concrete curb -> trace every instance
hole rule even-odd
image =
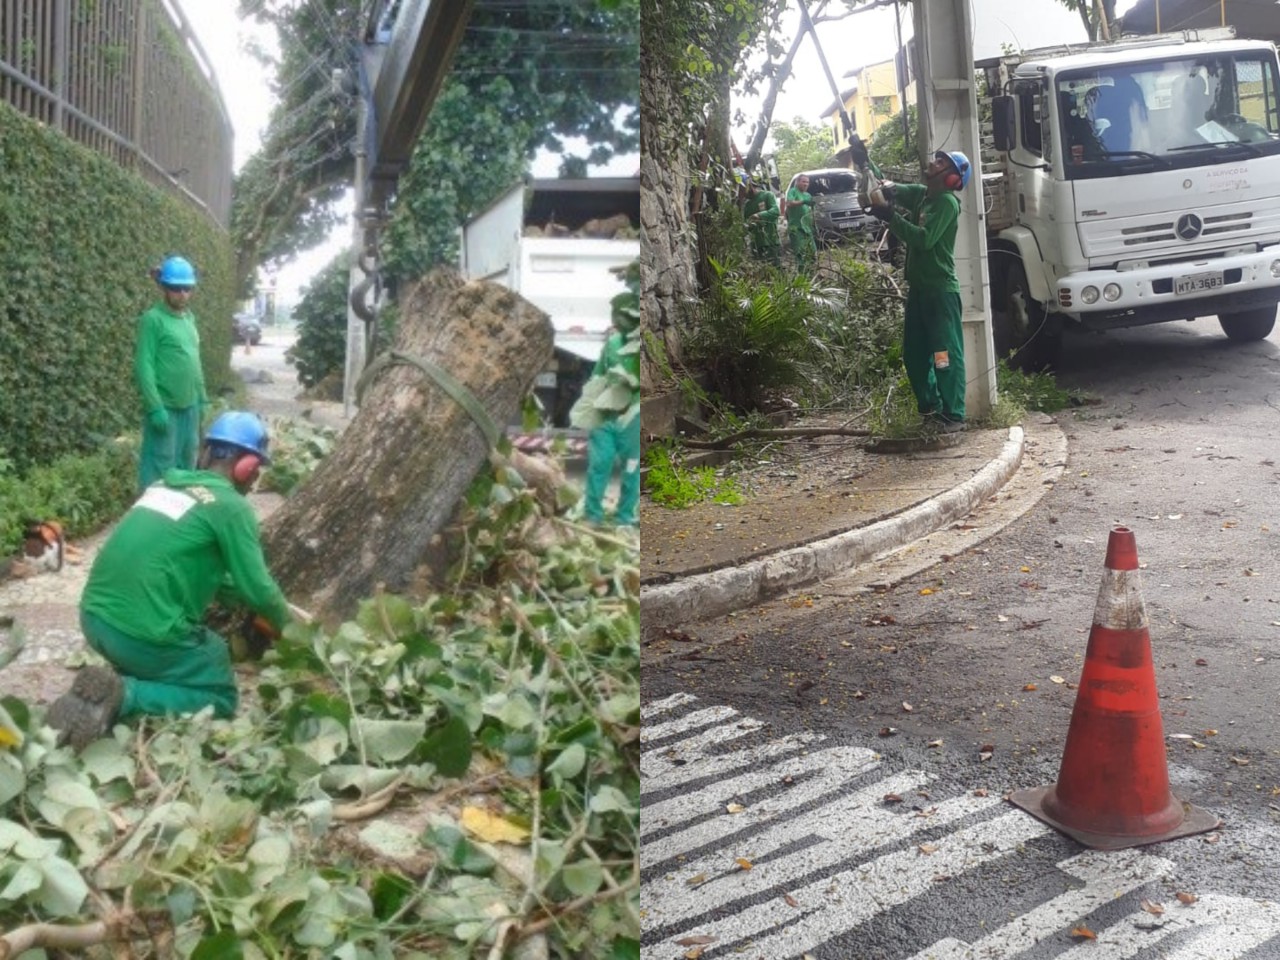
[[[732,612],[802,586],[846,572],[927,535],[964,516],[1007,483],[1021,464],[1026,434],[1021,426],[1014,426],[999,454],[970,479],[901,513],[868,525],[733,567],[687,577],[641,590],[641,617],[645,628],[695,621]]]

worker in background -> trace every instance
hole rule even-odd
[[[746,203],[743,209],[744,220],[747,224],[753,257],[781,267],[781,247],[778,232],[780,213],[777,198],[758,178],[748,181]]]
[[[196,462],[201,414],[208,402],[200,359],[200,344],[194,315],[189,308],[190,297],[197,281],[192,263],[180,256],[168,256],[153,274],[161,292],[161,299],[139,317],[134,372],[144,411],[139,467],[139,484],[143,490],[170,468],[192,469]]]
[[[267,428],[254,413],[232,411],[219,416],[208,430],[196,470],[173,468],[145,491],[112,532],[94,561],[80,603],[81,626],[88,645],[108,660],[108,665],[83,668],[68,691],[52,704],[45,718],[76,751],[109,732],[114,722],[141,715],[187,714],[212,706],[215,717],[231,718],[239,700],[226,641],[203,624],[204,613],[216,595],[248,605],[278,633],[291,615],[286,599],[268,571],[261,546],[257,518],[246,496],[269,461]]]
[[[800,175],[793,183],[786,196],[785,214],[787,219],[789,244],[799,272],[806,275],[812,272],[816,259],[816,244],[812,213],[814,204],[813,197],[808,193],[809,179],[808,175]]]
[[[604,522],[603,499],[616,465],[620,468],[620,491],[614,515],[614,522],[620,526],[637,526],[640,488],[640,351],[639,264],[636,260],[625,269],[625,281],[629,290],[614,297],[611,303],[614,332],[610,335],[581,396],[570,412],[570,425],[588,431],[588,461],[582,515],[589,524],[599,525]]]
[[[925,172],[925,184],[903,184],[895,186],[890,205],[874,205],[870,209],[906,247],[905,278],[908,284],[902,348],[903,361],[919,410],[926,420],[948,433],[965,429],[965,378],[961,302],[954,253],[960,206],[958,194],[966,188],[971,178],[971,163],[961,151],[938,151]]]

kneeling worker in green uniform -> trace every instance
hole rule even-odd
[[[255,414],[230,411],[217,418],[206,435],[196,470],[170,469],[138,499],[106,541],[93,564],[80,604],[81,624],[88,645],[107,659],[111,666],[84,668],[69,691],[52,704],[45,719],[77,751],[109,732],[114,722],[134,716],[193,713],[211,705],[216,717],[230,718],[237,708],[238,696],[227,642],[203,624],[204,612],[220,591],[227,590],[280,631],[291,616],[286,598],[268,571],[261,546],[257,518],[245,496],[256,481],[260,468],[269,463],[267,428]]]

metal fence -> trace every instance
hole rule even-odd
[[[156,185],[180,194],[205,210],[225,228],[230,224],[234,134],[209,62],[181,12],[167,0],[0,0],[0,100],[108,157]]]

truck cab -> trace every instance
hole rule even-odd
[[[1258,341],[1272,332],[1280,299],[1280,74],[1275,47],[1266,42],[1236,39],[1228,28],[1132,39],[1002,57],[981,64],[992,92],[992,131],[998,161],[984,170],[996,352],[1026,369],[1053,365],[1063,329],[1073,324],[1100,330],[1216,315],[1231,340]]]

